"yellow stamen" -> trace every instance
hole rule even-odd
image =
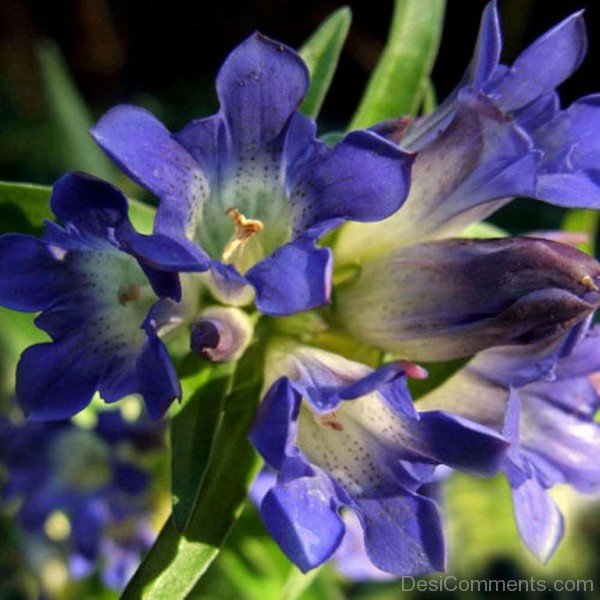
[[[234,221],[235,230],[234,234],[223,250],[222,259],[225,262],[229,262],[237,251],[245,246],[249,239],[256,234],[263,230],[264,226],[261,220],[249,219],[239,212],[238,208],[229,208],[225,214],[232,217]]]
[[[584,275],[580,281],[581,284],[585,286],[588,290],[595,292],[599,292],[599,289],[594,282],[590,275]]]

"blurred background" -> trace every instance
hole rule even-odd
[[[247,35],[256,30],[299,48],[325,17],[343,4],[352,7],[353,23],[332,87],[321,112],[320,132],[342,130],[351,118],[385,42],[392,11],[392,1],[221,0],[217,2],[154,0],[139,2],[131,0],[1,0],[0,5],[0,179],[50,184],[65,170],[84,169],[117,182],[132,194],[132,189],[90,145],[82,131],[113,104],[127,102],[145,106],[175,130],[192,118],[209,114],[215,110],[214,77],[226,54]],[[561,548],[546,568],[535,563],[521,547],[513,522],[507,488],[503,480],[477,481],[462,476],[451,479],[444,494],[451,548],[451,572],[462,577],[487,578],[594,579],[597,595],[578,592],[568,597],[600,597],[600,512],[593,501],[558,490],[558,500],[567,515],[567,537]],[[600,89],[600,3],[591,1],[499,0],[505,42],[504,61],[509,63],[526,44],[575,10],[585,9],[590,44],[588,56],[582,68],[562,88],[563,104]],[[279,598],[278,592],[260,586],[267,568],[273,577],[288,567],[276,548],[268,541],[250,508],[227,549],[193,597],[244,598]],[[443,99],[459,80],[471,56],[485,0],[448,0],[444,32],[433,78],[438,98]],[[300,597],[307,598],[400,598],[398,583],[350,583],[326,569]],[[15,582],[14,572],[25,564],[19,557],[20,546],[4,512],[0,537],[0,599],[37,597],[40,590],[30,580],[24,588]],[[519,200],[494,215],[495,222],[513,233],[558,227],[564,214],[560,209]],[[100,585],[63,591],[56,598],[113,597]],[[0,232],[16,227],[10,218],[0,224]],[[461,593],[446,592],[435,597],[462,597]],[[546,591],[536,597],[563,597]],[[258,546],[267,558],[255,559]],[[161,474],[165,465],[152,467]]]

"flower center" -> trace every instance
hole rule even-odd
[[[232,262],[236,254],[242,252],[248,241],[257,233],[263,230],[264,226],[260,220],[246,218],[237,208],[229,208],[225,214],[233,218],[235,230],[234,234],[225,247],[222,254],[222,260],[225,262]]]

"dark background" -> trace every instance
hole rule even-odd
[[[95,119],[111,106],[124,101],[146,106],[174,130],[192,118],[212,113],[215,109],[214,78],[219,66],[230,50],[255,29],[298,48],[328,14],[346,3],[353,9],[353,23],[331,91],[325,102],[320,119],[321,131],[343,128],[352,115],[386,39],[393,6],[393,1],[277,0],[144,0],[0,0],[0,179],[50,183],[70,166],[59,159],[62,140],[51,134],[36,50],[45,39],[56,41]],[[503,60],[508,63],[533,39],[574,11],[585,8],[590,43],[588,56],[582,68],[561,88],[564,104],[600,88],[600,3],[589,0],[499,0],[505,42]],[[433,78],[440,100],[457,84],[470,59],[485,0],[448,0],[444,32]],[[499,214],[495,221],[515,231],[556,225],[561,213],[551,208],[545,211],[541,222],[530,221],[528,209],[539,217],[539,204],[524,210],[518,203]]]
[[[392,1],[363,0],[344,2],[329,0],[314,1],[282,0],[183,0],[114,1],[102,0],[3,0],[0,4],[0,66],[5,97],[11,108],[23,117],[34,117],[44,104],[36,89],[37,72],[35,45],[46,36],[58,42],[86,98],[95,111],[102,111],[112,104],[148,93],[173,109],[164,117],[174,126],[181,126],[190,114],[198,115],[212,99],[212,84],[216,70],[229,50],[255,29],[295,47],[299,46],[328,14],[345,3],[352,8],[354,20],[331,95],[324,106],[322,118],[335,124],[347,121],[359,99],[369,72],[375,64],[386,38],[392,9]],[[600,73],[597,67],[600,56],[600,46],[595,39],[600,29],[600,5],[592,0],[500,0],[505,42],[504,60],[511,61],[518,50],[552,25],[576,10],[585,8],[590,44],[588,59],[581,70],[564,87],[565,101],[600,88]],[[458,80],[470,58],[482,9],[486,3],[482,0],[448,0],[446,19],[440,54],[434,72],[434,80],[440,98],[449,92]]]

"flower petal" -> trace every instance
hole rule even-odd
[[[332,149],[315,140],[315,123],[298,114],[292,118],[286,141],[286,159],[289,166],[286,183],[290,192],[295,232],[302,232],[318,223],[338,218],[367,222],[381,220],[393,214],[401,207],[408,192],[413,156],[373,132],[358,131],[348,134]]]
[[[442,571],[445,567],[445,547],[441,519],[437,506],[433,500],[417,494],[406,492],[406,494],[388,498],[360,498],[356,500],[358,515],[364,527],[366,551],[372,563],[381,570],[405,576],[415,576],[437,571]]]
[[[458,233],[471,223],[483,219],[516,195],[533,196],[535,191],[535,178],[539,155],[526,135],[485,97],[462,91],[456,102],[455,113],[449,124],[440,134],[435,124],[436,138],[420,148],[414,163],[409,195],[401,210],[389,218],[377,223],[361,225],[349,223],[341,229],[335,248],[337,261],[354,262],[358,256],[363,259],[383,254],[397,248]]]
[[[326,561],[338,547],[345,532],[344,523],[339,515],[333,487],[328,477],[320,472],[313,476],[294,479],[283,484],[276,484],[266,495],[261,506],[261,512],[266,528],[290,559],[304,572],[316,567]]]
[[[498,101],[504,110],[511,111],[522,107],[548,92],[552,91],[573,73],[580,65],[587,51],[587,41],[582,11],[578,11],[566,19],[540,37],[521,53],[503,78],[489,86],[492,97]]]
[[[499,64],[500,56],[502,48],[502,42],[499,18],[497,8],[497,2],[493,0],[486,5],[482,17],[475,52],[469,70],[469,79],[472,83],[475,89],[480,89],[490,78]]]
[[[96,390],[104,367],[93,360],[93,358],[77,351],[81,342],[79,337],[72,336],[60,342],[39,344],[26,349],[21,356],[17,369],[16,396],[25,414],[32,420],[57,420],[69,418],[87,406]]]
[[[527,546],[536,557],[544,563],[548,561],[556,549],[563,535],[564,524],[562,515],[543,487],[539,483],[536,478],[530,478],[517,487],[513,488],[512,494],[516,520],[521,537]]]
[[[277,249],[273,254],[250,269],[246,274],[246,278],[256,290],[256,306],[263,314],[282,316],[313,309],[326,304],[329,300],[331,292],[332,256],[330,249],[316,247],[312,238],[300,238]]]
[[[154,116],[146,110],[132,106],[122,105],[111,110],[92,128],[91,132],[96,141],[129,177],[155,194],[163,203],[157,216],[156,229],[161,232],[181,237],[183,233],[194,228],[196,215],[200,213],[203,204],[211,191],[206,174],[207,166],[200,166],[188,152]]]
[[[217,78],[217,91],[221,106],[221,110],[228,127],[229,139],[240,154],[255,152],[273,140],[280,134],[291,115],[297,109],[308,89],[309,77],[307,68],[296,52],[278,42],[269,39],[256,32],[232,51],[221,68]]]
[[[61,249],[54,251],[53,247],[34,237],[20,234],[5,234],[0,237],[0,304],[10,309],[31,312],[42,310],[54,302],[62,293],[67,283],[64,272],[57,257],[61,257]]]

